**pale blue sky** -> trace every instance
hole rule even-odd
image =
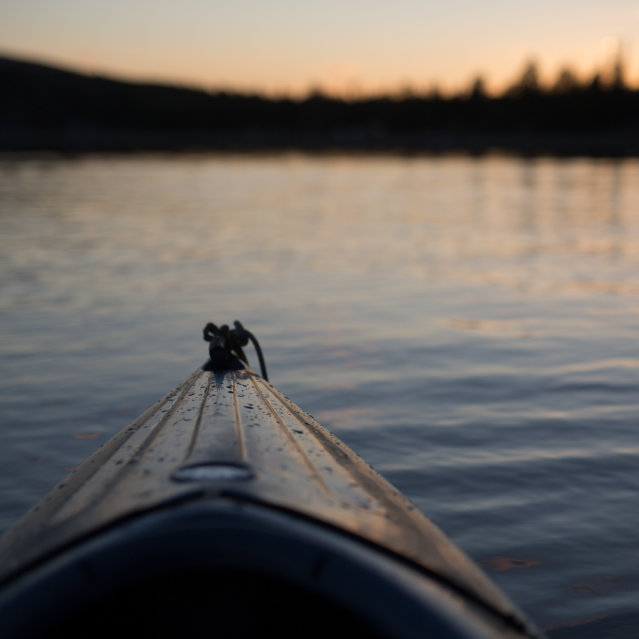
[[[534,56],[548,75],[553,75],[564,64],[589,72],[610,60],[616,42],[621,42],[628,59],[631,80],[639,81],[639,0],[539,0],[535,2],[486,0],[480,3],[469,0],[426,1],[410,0],[323,0],[316,2],[285,0],[254,1],[244,0],[154,0],[0,0],[0,51],[4,53],[51,61],[86,70],[131,78],[176,81],[210,88],[220,87],[274,91],[304,91],[312,87],[351,91],[392,90],[408,85],[420,90],[435,83],[445,89],[460,89],[480,72],[497,88],[515,78],[526,60]]]

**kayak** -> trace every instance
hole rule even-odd
[[[141,636],[255,636],[257,632],[289,636],[322,637],[335,632],[374,637],[520,638],[540,636],[519,609],[431,522],[348,447],[269,383],[260,348],[253,335],[236,321],[234,329],[208,324],[204,334],[209,344],[209,360],[180,385],[104,445],[57,486],[0,539],[0,635],[3,639],[48,636],[112,637],[123,630]],[[250,341],[257,347],[262,375],[252,371],[242,350]]]

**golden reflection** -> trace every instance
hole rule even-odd
[[[581,626],[586,625],[609,618],[613,614],[602,614],[583,618],[574,619],[559,623],[546,626],[541,629],[545,633],[550,631]]]
[[[639,360],[627,358],[611,358],[609,359],[601,359],[594,361],[587,361],[568,364],[553,368],[550,371],[553,375],[562,376],[572,375],[576,373],[588,373],[605,372],[610,370],[639,369]]]
[[[66,207],[68,231],[61,256],[87,254],[110,263],[123,273],[139,262],[165,270],[185,264],[211,264],[231,269],[236,277],[276,275],[282,285],[289,285],[299,272],[324,279],[314,284],[343,290],[345,295],[363,295],[362,278],[388,286],[387,277],[403,277],[409,282],[468,283],[544,293],[632,295],[638,291],[635,274],[639,268],[639,228],[635,221],[639,193],[627,186],[639,181],[639,161],[562,160],[545,158],[521,160],[496,156],[474,159],[458,157],[432,158],[350,157],[338,155],[316,158],[292,154],[265,161],[261,158],[184,157],[177,163],[154,162],[131,177],[135,162],[121,159],[110,167],[120,181],[122,189],[109,193],[109,207],[101,206],[89,179],[85,193],[82,178],[95,172],[91,160],[68,168],[78,174],[74,194],[62,194],[75,205]],[[23,266],[21,253],[15,252],[16,268]],[[74,244],[75,237],[86,238],[83,247]],[[29,259],[39,259],[37,250],[29,252]],[[105,207],[110,215],[97,215]]]
[[[536,325],[541,323],[524,319],[502,320],[474,319],[452,319],[441,322],[449,327],[457,330],[478,332],[490,334],[492,336],[507,338],[518,337],[523,338],[532,337],[535,331]]]
[[[16,464],[15,463],[15,467],[19,468],[31,465],[32,464],[37,464],[42,463],[45,459],[44,455],[32,458],[26,459]]]
[[[503,556],[497,556],[478,561],[479,565],[492,571],[499,572],[504,572],[517,569],[527,568],[540,565],[551,565],[546,562],[535,559],[531,559],[515,558]]]
[[[629,589],[633,588],[636,584],[636,580],[631,578],[608,575],[604,576],[596,577],[578,582],[569,587],[568,590],[575,594],[589,596],[605,596],[609,594],[613,591]]]

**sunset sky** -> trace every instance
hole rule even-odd
[[[562,65],[589,74],[609,63],[620,45],[628,63],[628,77],[633,84],[639,83],[639,0],[539,0],[530,3],[519,0],[450,0],[436,2],[424,0],[323,0],[315,2],[300,0],[154,0],[0,0],[0,54],[24,57],[121,78],[176,82],[210,89],[221,88],[283,93],[303,93],[313,88],[355,94],[411,88],[420,91],[436,85],[446,91],[463,89],[478,73],[486,77],[490,88],[498,90],[518,76],[526,60],[537,59],[543,74],[553,78]]]

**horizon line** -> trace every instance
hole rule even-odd
[[[491,88],[491,80],[487,73],[480,72],[469,75],[462,88],[444,89],[435,82],[424,82],[422,86],[406,81],[385,88],[367,89],[356,86],[346,89],[332,89],[319,82],[310,82],[305,89],[245,88],[221,84],[207,86],[203,83],[176,78],[142,75],[133,75],[105,69],[85,67],[80,64],[58,60],[53,57],[19,53],[0,48],[0,57],[20,63],[32,64],[79,75],[130,84],[158,86],[197,91],[211,95],[222,94],[251,96],[274,100],[303,100],[318,96],[330,99],[353,101],[373,99],[396,99],[440,97],[444,99],[459,98],[470,95],[475,87],[481,84],[483,95],[489,98],[505,97],[533,69],[540,92],[549,91],[558,84],[562,75],[568,74],[577,87],[585,88],[598,80],[603,87],[613,85],[615,74],[623,87],[628,90],[639,90],[639,80],[629,79],[624,48],[620,46],[607,64],[596,66],[588,72],[579,72],[567,64],[559,65],[553,77],[540,71],[542,67],[536,55],[526,56],[519,66],[519,73],[508,81],[499,89]]]

